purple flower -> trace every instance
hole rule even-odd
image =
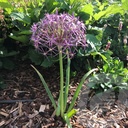
[[[68,50],[70,55],[74,55],[75,51],[77,51],[77,47],[81,47],[85,48],[86,44],[85,30],[85,26],[83,22],[79,21],[79,19],[72,15],[66,14],[67,13],[59,14],[55,13],[57,14],[46,14],[44,18],[39,21],[38,23],[34,24],[33,25],[31,29],[32,33],[31,39],[35,47],[41,54],[46,55],[56,55],[60,52],[58,52],[58,48],[61,48],[62,52],[62,53],[66,54],[66,50]]]

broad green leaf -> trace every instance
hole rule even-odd
[[[96,51],[99,49],[97,49],[101,44],[101,43],[95,36],[91,34],[87,34],[86,37],[86,41],[87,39],[88,44],[90,44],[91,48]]]
[[[31,49],[31,47],[28,51],[29,57],[30,60],[37,65],[40,65],[42,63],[43,59],[42,55],[41,55],[34,50],[36,49]]]
[[[35,8],[34,11],[34,15],[37,17],[35,18],[39,18],[39,16],[41,12],[42,8]]]
[[[71,111],[67,113],[67,115],[69,119],[73,117],[77,112],[77,110],[76,109],[72,109]]]
[[[85,4],[87,5],[82,6],[84,7],[79,11],[84,12],[92,16],[93,14],[93,10],[94,12],[92,4]]]
[[[7,58],[4,58],[3,61],[3,68],[10,70],[13,70],[14,69],[14,65],[13,61]]]
[[[99,52],[92,52],[91,55],[94,56],[99,55],[107,64],[108,62],[106,56],[105,56]]]
[[[22,31],[17,34],[20,35],[30,35],[31,33],[31,31],[29,30],[22,30]]]
[[[122,5],[123,9],[127,10],[128,12],[128,0],[122,0]]]
[[[8,52],[7,49],[1,49],[0,52],[0,57],[6,57],[13,56],[19,54],[19,50],[17,53],[16,51]]]
[[[13,7],[9,2],[5,0],[6,1],[2,0],[0,2],[0,7],[4,9],[8,12],[9,15],[13,9]]]
[[[94,82],[90,82],[86,85],[90,88],[95,87],[96,83]]]
[[[114,14],[118,13],[123,14],[124,12],[121,6],[114,4],[116,5],[113,5],[109,6],[106,10],[98,12],[99,13],[94,14],[94,18],[96,21],[100,19],[102,17],[107,17]]]
[[[50,67],[51,66],[56,62],[58,62],[58,57],[48,56],[48,57],[44,59],[44,60],[41,64],[41,66],[46,67]]]
[[[12,19],[13,20],[17,20],[27,24],[31,24],[31,20],[30,17],[23,13],[20,13],[12,12],[10,15]]]
[[[41,66],[46,67],[44,68],[52,66],[53,62],[52,59],[48,58],[50,59],[47,58],[45,59],[44,60],[41,64]]]
[[[0,2],[0,7],[5,9],[6,8],[12,8],[12,5],[8,2]]]
[[[73,4],[75,0],[70,0],[70,5],[72,5]]]
[[[25,44],[29,42],[29,37],[26,35],[22,35],[18,36],[8,36],[13,39],[21,42]]]
[[[18,52],[16,51],[11,51],[13,52],[9,52],[5,55],[6,57],[13,56],[19,54],[19,50]]]

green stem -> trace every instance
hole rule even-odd
[[[70,60],[68,50],[67,52],[67,63],[66,76],[66,82],[65,86],[64,99],[64,112],[66,110],[67,102],[68,95],[69,89],[70,75],[70,65],[71,61]]]
[[[60,105],[61,117],[65,116],[64,115],[64,100],[63,89],[64,85],[63,87],[64,81],[63,68],[63,61],[62,52],[62,48],[60,47],[58,47],[59,53],[59,57],[60,71]]]

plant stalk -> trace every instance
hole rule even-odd
[[[63,61],[62,52],[62,48],[60,47],[58,47],[59,53],[59,57],[60,71],[60,111],[62,112],[60,112],[62,119],[64,115],[64,97],[63,92],[64,84],[64,80],[63,67]]]
[[[64,113],[66,109],[68,96],[70,83],[70,64],[71,62],[69,56],[68,49],[67,52],[67,63],[66,76],[66,82],[65,86],[64,99]]]

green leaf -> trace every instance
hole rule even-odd
[[[109,6],[108,7],[106,10],[98,12],[99,13],[94,14],[94,16],[93,16],[96,21],[103,17],[108,17],[109,16],[117,13],[124,14],[124,9],[123,11],[122,7],[117,4]]]
[[[21,42],[25,44],[29,42],[29,37],[26,35],[22,35],[18,36],[12,35],[14,36],[8,36],[13,39]]]
[[[94,82],[90,82],[86,85],[90,88],[95,87],[96,83]]]
[[[94,69],[93,69],[86,73],[82,78],[73,96],[73,98],[67,112],[70,112],[72,109],[75,103],[76,99],[77,99],[83,84],[85,81],[89,76],[90,75],[94,72],[99,70],[96,68]]]
[[[1,0],[0,5],[1,8],[5,9],[8,13],[9,14],[10,14],[14,7],[11,5],[12,4],[7,1],[9,0]]]
[[[29,30],[20,30],[22,31],[17,34],[20,35],[30,35],[31,33],[31,31]]]
[[[99,52],[92,52],[91,55],[96,56],[94,55],[99,55],[107,64],[108,62],[106,56],[105,56]]]
[[[1,89],[5,89],[7,85],[6,85],[1,77],[0,78],[0,87]]]
[[[89,4],[87,4],[83,6],[83,8],[79,11],[84,12],[92,16],[93,14],[93,10],[94,12],[93,7],[91,3]]]
[[[44,60],[41,64],[41,66],[45,67],[49,67],[51,66],[56,62],[58,62],[58,57],[48,56],[46,56],[48,57],[44,59]]]
[[[56,116],[60,116],[61,109],[60,106],[60,97],[59,97],[57,106],[56,111]]]
[[[31,24],[31,20],[30,17],[23,13],[20,13],[12,12],[10,15],[13,21],[16,20],[20,21],[27,24]]]
[[[6,8],[11,8],[12,6],[9,2],[5,1],[7,2],[0,2],[0,7],[5,9]]]
[[[70,119],[69,119],[67,114],[64,114],[64,120],[65,120],[68,127],[68,128],[72,128],[72,126],[70,122]]]
[[[72,109],[71,111],[67,113],[67,115],[69,119],[73,117],[77,112],[77,110],[76,109]]]
[[[18,52],[16,51],[11,51],[13,52],[8,52],[6,55],[6,57],[13,56],[19,54],[19,50]]]
[[[42,63],[43,59],[42,55],[41,55],[35,51],[36,50],[31,48],[28,50],[29,58],[30,60],[37,65],[40,65]]]
[[[19,54],[19,50],[17,53],[16,51],[8,52],[7,49],[6,49],[3,47],[1,47],[0,52],[0,57],[6,57],[13,56]]]
[[[41,11],[43,7],[39,8],[35,8],[34,11],[34,15],[37,17],[35,18],[39,18],[39,17],[41,13]]]
[[[1,68],[3,64],[1,60],[0,63],[0,68]]]
[[[101,43],[95,36],[91,34],[87,34],[86,37],[87,43],[90,44],[91,48],[95,51],[97,51],[99,46],[101,45]]]
[[[41,63],[41,67],[42,66],[46,68],[52,66],[53,62],[52,59],[48,58],[44,59],[45,60]]]
[[[56,104],[51,92],[48,86],[40,72],[32,65],[31,64],[32,67],[37,73],[40,78],[42,83],[43,83],[45,89],[50,99],[55,110],[56,110],[57,106],[56,108]]]
[[[104,72],[108,72],[108,68],[109,69],[107,64],[104,64],[103,67]]]
[[[11,59],[5,58],[3,60],[3,68],[10,70],[13,70],[14,69],[14,65],[13,61],[9,60]]]
[[[66,80],[64,94],[64,112],[66,109],[67,105],[67,101],[69,92],[70,82],[70,67],[71,61],[69,57],[68,50],[67,53],[67,62],[66,75]]]
[[[127,12],[128,8],[128,1],[126,0],[122,0],[122,4],[123,10],[124,8]]]
[[[4,42],[4,38],[0,38],[0,43],[3,43]]]

